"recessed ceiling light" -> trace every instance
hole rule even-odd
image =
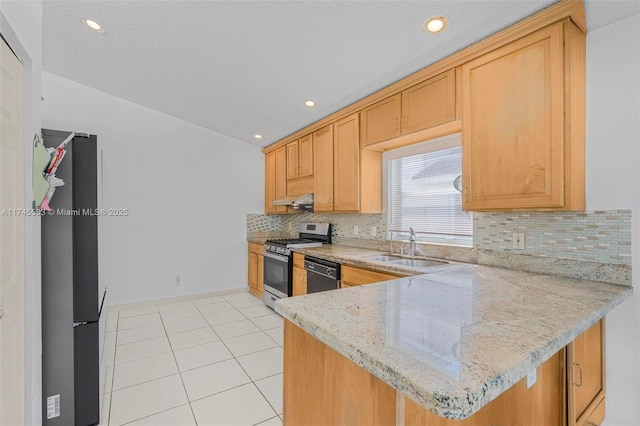
[[[304,103],[307,107],[312,108],[316,106],[316,102],[312,100],[306,100]]]
[[[96,21],[88,18],[83,18],[82,21],[85,26],[93,31],[98,33],[103,34],[105,33],[105,29]]]
[[[256,139],[262,139],[263,137],[263,136],[259,134],[255,134],[252,136]]]
[[[423,27],[427,32],[432,33],[438,33],[442,31],[447,27],[448,21],[446,17],[442,16],[431,16],[424,22]]]

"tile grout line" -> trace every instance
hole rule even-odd
[[[257,385],[254,380],[235,355],[228,347],[224,341],[224,339],[222,339],[223,344],[225,345],[231,354],[232,354],[233,358],[240,367],[251,381],[251,384],[256,388],[259,393],[271,408],[276,414],[276,417],[280,417],[276,410],[268,399],[260,389]],[[255,325],[255,323],[243,313],[241,312],[242,315]],[[268,417],[270,418],[262,420],[258,423],[254,424],[254,426],[267,420],[271,419],[273,417]],[[253,354],[269,350],[274,348],[269,348],[261,351],[254,352]],[[266,335],[263,330],[259,330],[264,334]],[[276,347],[279,347],[275,341]],[[271,339],[269,335],[266,336]],[[249,355],[250,354],[246,354],[242,356]],[[239,336],[233,336],[236,337],[241,337]],[[263,378],[258,380],[265,379]]]
[[[230,349],[225,340],[241,337],[253,334],[257,334],[260,332],[266,335],[268,339],[276,345],[275,347],[263,349],[258,351],[246,353],[240,356],[246,356],[273,349],[283,347],[276,340],[267,333],[267,331],[276,329],[281,327],[278,326],[266,329],[263,329],[253,321],[266,316],[270,316],[271,313],[251,318],[239,309],[249,309],[255,306],[250,306],[238,308],[230,302],[234,300],[242,300],[240,299],[233,299],[230,301],[221,296],[224,302],[229,303],[234,309],[221,312],[229,312],[234,310],[240,312],[244,318],[243,320],[232,321],[216,325],[224,325],[247,320],[259,329],[256,331],[231,337],[223,338],[218,334],[210,323],[204,317],[207,326],[189,330],[182,331],[172,334],[180,334],[200,329],[209,328],[232,356],[232,359],[239,365],[241,369],[249,379],[256,389],[276,415],[260,421],[262,422],[277,418],[282,420],[276,409],[267,398],[257,385],[255,380],[249,375],[247,371],[238,360],[238,358]],[[157,310],[153,313],[158,313],[160,318],[164,333],[164,337],[168,340],[169,346],[181,380],[193,418],[197,422],[191,403],[194,402],[249,384],[249,382],[236,386],[224,390],[192,401],[189,398],[182,374],[185,372],[226,361],[224,360],[187,370],[181,372],[175,353],[176,350],[180,350],[187,349],[207,344],[212,342],[201,343],[178,349],[174,349],[167,331],[165,322],[170,320],[166,320],[162,315],[161,311]],[[112,385],[109,394],[110,401],[114,393],[113,384],[115,377],[115,369],[116,365],[120,365],[160,355],[168,354],[165,352],[160,354],[155,354],[151,356],[118,364],[115,363],[115,352],[114,355],[113,374],[111,379]],[[118,330],[118,324],[120,312],[118,310],[116,318],[116,343],[114,349],[117,353],[118,346],[123,346],[118,344],[118,335],[122,330]],[[125,389],[145,383],[172,376],[168,375],[141,383],[137,383],[118,390],[117,391]],[[195,305],[192,300],[188,301],[199,312],[202,317],[205,315],[200,310],[199,306],[205,306],[208,304]],[[123,345],[135,343],[161,337],[156,335],[155,337],[147,338],[138,340],[123,344]],[[141,418],[146,418],[178,407],[173,407],[166,410],[160,411]],[[261,377],[258,381],[273,377],[283,372]],[[109,424],[112,405],[110,402],[109,415],[107,419],[107,424]],[[192,318],[196,317],[187,317],[185,318],[179,318],[173,321]],[[128,423],[136,421],[141,419],[136,419]],[[186,309],[186,307],[175,309]],[[206,315],[217,313],[213,312]],[[140,314],[144,316],[149,314]],[[222,303],[220,302],[211,302],[214,303]]]
[[[171,353],[174,359],[178,372],[187,400],[192,416],[196,426],[198,426],[198,422],[192,407],[188,392],[182,376],[182,372],[176,358],[175,353],[165,326],[161,315],[162,324],[166,334],[171,349]],[[191,301],[188,302],[195,306]],[[214,331],[215,334],[215,330]]]

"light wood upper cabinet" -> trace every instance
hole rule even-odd
[[[314,189],[314,212],[329,212],[333,211],[334,170],[334,155],[333,148],[334,144],[333,139],[334,135],[333,130],[333,125],[328,125],[313,133],[313,141],[315,170]]]
[[[314,172],[313,167],[314,162],[313,159],[313,142],[312,133],[299,140],[299,144],[298,169],[298,177],[303,178],[313,176]]]
[[[287,180],[296,179],[298,178],[298,146],[299,148],[298,140],[297,140],[286,145],[286,152],[287,162],[286,160],[287,168]]]
[[[463,209],[468,210],[549,209],[584,210],[584,113],[584,80],[584,35],[567,21],[551,25],[480,57],[462,66],[463,144]]]
[[[369,146],[405,135],[457,120],[457,97],[460,91],[456,89],[456,70],[452,69],[448,71],[428,79],[405,90],[367,107],[362,110],[362,146]],[[388,149],[386,144],[379,149]]]
[[[291,142],[286,145],[287,159],[287,180],[291,180],[313,176],[313,143],[312,134],[309,134],[295,141]]]
[[[334,211],[347,211],[356,212],[360,210],[360,187],[359,183],[360,171],[359,115],[355,114],[338,121],[334,125]]]
[[[275,150],[275,193],[276,199],[280,199],[286,197],[287,193],[286,166],[286,148],[287,147],[283,146]],[[286,213],[286,206],[277,206],[275,208],[277,213]]]
[[[402,133],[409,133],[425,129],[437,125],[452,121],[456,119],[456,79],[455,70],[453,69],[429,79],[402,92]]]
[[[362,144],[365,146],[400,136],[401,132],[401,93],[392,96],[363,109],[362,114]]]
[[[286,213],[286,207],[282,206],[273,206],[272,202],[278,198],[278,193],[281,198],[283,189],[286,192],[286,178],[284,178],[284,163],[282,157],[282,151],[278,154],[276,149],[265,154],[265,214]],[[277,154],[279,157],[279,161],[276,161]],[[282,170],[277,170],[279,166]]]
[[[567,366],[568,372],[567,379],[568,413],[568,426],[580,426],[592,424],[600,424],[604,416],[604,402],[605,392],[604,369],[604,324],[602,319],[588,329],[567,346]]]

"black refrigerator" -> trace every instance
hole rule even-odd
[[[57,188],[49,204],[52,210],[42,216],[41,227],[42,298],[43,426],[82,426],[98,424],[101,398],[99,373],[100,365],[99,343],[101,338],[99,323],[105,293],[99,295],[98,274],[97,157],[97,139],[94,134],[85,137],[77,136],[65,146],[66,153],[56,172],[56,176],[64,181],[65,185]],[[45,147],[57,147],[72,133],[42,129],[42,133]]]

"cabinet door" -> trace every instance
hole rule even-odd
[[[564,201],[564,155],[563,32],[562,22],[545,28],[476,59],[462,66],[463,148],[464,210],[508,209],[513,208],[562,208]]]
[[[329,212],[333,211],[334,172],[333,129],[333,125],[329,125],[313,133],[313,142],[315,170],[314,183],[314,208],[315,212]]]
[[[257,290],[259,294],[258,298],[259,297],[262,297],[264,284],[264,257],[263,255],[259,255],[257,256],[258,264],[258,269]]]
[[[283,146],[275,150],[275,195],[276,199],[280,199],[286,197],[287,193],[286,170],[286,148],[287,147]],[[275,208],[276,212],[281,213],[286,213],[286,206],[276,206]]]
[[[362,145],[365,146],[378,142],[384,141],[401,135],[401,130],[400,120],[401,116],[401,94],[399,93],[374,104],[366,108],[362,112]]]
[[[248,279],[248,283],[251,291],[257,291],[258,285],[258,255],[249,251]]]
[[[604,324],[602,319],[588,329],[567,346],[567,368],[568,372],[567,385],[569,426],[586,424],[590,417],[596,419],[600,417],[600,413],[604,410],[604,406],[598,407],[605,397],[604,372],[604,354],[603,350],[604,334]]]
[[[307,276],[307,272],[305,269],[294,267],[293,270],[293,296],[302,295],[307,294],[307,281],[306,283]]]
[[[455,70],[453,69],[444,73],[427,80],[408,89],[402,92],[402,107],[403,122],[402,134],[409,133],[424,129],[451,121],[456,119],[456,93]]]
[[[265,214],[276,213],[276,207],[272,206],[272,202],[276,199],[276,170],[275,151],[272,151],[265,154]]]
[[[286,145],[286,174],[287,180],[295,179],[298,178],[298,142],[297,140]]]
[[[298,177],[303,178],[313,176],[314,171],[313,168],[313,140],[312,133],[303,137],[299,140],[298,147]]]
[[[358,114],[357,113],[338,121],[334,125],[334,211],[358,211],[360,207],[360,185],[359,181],[360,165],[359,122]]]

